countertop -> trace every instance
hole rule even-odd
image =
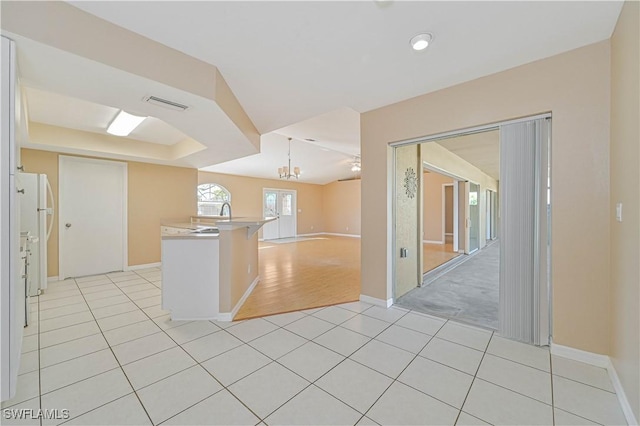
[[[212,224],[203,224],[187,222],[170,222],[161,224],[161,229],[164,227],[184,229],[189,231],[185,232],[161,232],[162,239],[219,239],[219,232],[216,226]],[[213,232],[204,232],[209,229],[216,230]]]
[[[167,222],[160,225],[163,227],[178,228],[191,231],[192,232],[162,232],[162,239],[166,239],[219,238],[219,232],[202,232],[207,229],[214,229],[226,231],[241,228],[247,228],[248,237],[254,234],[266,223],[278,219],[275,217],[234,217],[225,219],[220,217],[195,217],[196,221],[184,221]]]

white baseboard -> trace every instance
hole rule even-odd
[[[136,265],[132,265],[128,266],[126,270],[128,271],[132,271],[157,267],[161,267],[161,262],[156,262],[154,263],[142,264]]]
[[[244,303],[260,280],[260,276],[257,276],[234,307],[231,312],[223,313],[218,314],[218,321],[224,321],[228,322],[233,321],[233,319],[243,304]]]
[[[426,244],[444,244],[444,241],[427,240],[423,240],[423,243]]]
[[[57,276],[49,276],[51,277],[47,277],[47,282],[55,282],[59,281],[59,277]]]
[[[628,424],[629,425],[639,425],[638,420],[636,419],[621,382],[610,358],[608,357],[609,361],[609,365],[607,366],[607,370],[622,409]]]
[[[607,371],[626,419],[629,425],[638,425],[638,422],[629,403],[624,389],[618,376],[614,366],[609,356],[589,352],[569,347],[556,344],[552,342],[550,346],[550,350],[551,354],[573,360],[589,364],[598,367],[605,368]]]
[[[326,232],[322,234],[326,235],[337,236],[355,238],[361,238],[361,235],[355,234],[350,234],[334,233]]]
[[[610,365],[609,356],[598,354],[556,344],[552,342],[550,346],[550,350],[551,354],[596,366],[602,368],[606,368]]]
[[[363,302],[372,304],[378,306],[384,307],[386,308],[390,307],[393,303],[393,299],[387,299],[387,300],[375,298],[373,297],[361,294],[358,299]]]
[[[295,236],[300,237],[319,236],[323,235],[340,236],[344,237],[361,238],[361,236],[357,234],[344,234],[340,233],[322,232],[317,232],[319,233],[314,233],[298,234]]]

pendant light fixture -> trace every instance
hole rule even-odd
[[[294,177],[298,180],[300,173],[300,168],[298,167],[291,168],[291,142],[292,138],[289,137],[288,140],[289,145],[288,148],[288,165],[278,168],[278,174],[281,179],[290,179]]]

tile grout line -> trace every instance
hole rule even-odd
[[[487,353],[488,348],[494,335],[494,332],[492,332],[483,352],[483,354],[475,373],[470,384],[464,399],[461,405],[460,410],[454,424],[458,424],[457,423],[465,405],[474,383],[477,377],[477,375],[482,365],[483,360]],[[481,420],[484,421],[484,420],[477,417]],[[486,422],[489,423],[491,422]]]
[[[272,411],[270,412],[263,418],[259,416],[252,410],[226,386],[217,379],[203,366],[196,360],[192,357],[197,363],[215,379],[231,394],[240,402],[261,421],[262,421],[274,413],[286,404],[316,382],[311,382],[296,372],[290,369],[286,366],[279,362],[278,360],[290,353],[296,350],[302,346],[308,343],[316,343],[310,339],[295,333],[285,328],[286,326],[301,320],[307,317],[312,316],[316,319],[326,322],[334,326],[326,331],[315,337],[316,338],[338,327],[339,325],[330,322],[314,316],[312,315],[323,309],[318,310],[318,311],[310,313],[302,312],[305,316],[282,326],[281,326],[270,321],[264,320],[277,327],[275,329],[263,335],[246,342],[232,334],[227,331],[227,328],[231,328],[242,324],[245,320],[235,325],[222,329],[220,330],[225,331],[232,336],[242,342],[243,344],[224,352],[224,353],[228,352],[244,345],[246,345],[271,360],[272,361],[254,371],[239,379],[230,384],[229,387],[243,379],[253,374],[258,371],[263,369],[270,365],[275,363],[282,367],[309,383],[309,384],[299,391],[292,396]],[[306,340],[306,342],[299,346],[287,352],[276,359],[275,359],[264,353],[250,344],[253,341],[279,330],[280,329],[284,329],[284,330],[302,338]],[[349,407],[353,408],[348,404],[336,397],[337,396],[331,395],[333,397]],[[342,361],[325,373],[325,374],[332,370],[349,357],[345,357]],[[197,403],[176,414],[172,418],[183,412],[187,410],[197,404]],[[202,362],[206,362],[223,354],[221,353]],[[383,332],[387,327],[386,328],[379,333],[379,334]],[[325,390],[319,387],[318,388],[324,391]],[[371,337],[370,340],[374,340]],[[316,381],[320,379],[319,377]],[[359,413],[356,409],[355,411]],[[364,367],[371,368],[366,366]],[[340,354],[338,355],[344,356]]]
[[[268,357],[267,358],[273,360],[266,365],[270,365],[272,363],[276,363],[291,372],[301,377],[302,377],[294,371],[289,369],[278,361],[280,359],[290,353],[296,350],[300,347],[310,342],[314,343],[335,353],[337,352],[331,349],[332,348],[327,348],[321,344],[314,341],[317,338],[335,329],[345,322],[349,321],[349,319],[345,320],[340,323],[336,324],[330,321],[327,321],[321,318],[314,315],[316,313],[321,311],[319,310],[309,313],[304,312],[305,317],[300,318],[287,324],[281,326],[270,321],[266,318],[262,318],[271,324],[276,326],[276,328],[268,333],[251,340],[245,342],[241,339],[237,339],[242,342],[242,345],[247,345],[258,352]],[[299,336],[305,340],[303,344],[280,356],[276,360],[263,353],[259,350],[253,347],[250,343],[260,338],[279,330],[279,329],[283,329],[298,336]],[[297,335],[299,334],[294,333],[287,329],[285,327],[295,322],[303,319],[308,316],[312,316],[317,319],[324,321],[333,325],[334,326],[312,339],[306,338],[308,337]],[[345,357],[345,356],[339,353],[338,354],[345,358],[339,363],[326,372],[325,374],[332,370],[342,363],[347,358],[351,359],[350,357],[364,346],[370,342],[370,341],[375,339],[392,325],[397,325],[400,327],[408,329],[408,330],[417,331],[401,325],[395,323],[403,317],[400,317],[394,322],[388,323],[386,327],[376,335],[372,337],[365,335],[369,340],[368,342],[361,346],[349,355]],[[235,338],[238,338],[227,330],[227,328],[234,327],[242,323],[238,323],[238,324],[225,328],[220,327],[220,330],[217,330],[212,333],[207,334],[203,336],[200,336],[187,342],[183,342],[182,344],[178,344],[167,332],[168,329],[163,329],[165,328],[159,327],[160,331],[164,331],[174,342],[179,347],[184,351],[181,345],[195,340],[205,337],[218,331],[228,331],[226,332]],[[503,357],[499,355],[491,354],[492,355],[502,359],[516,363],[520,365],[538,370],[550,374],[552,383],[552,403],[551,405],[553,409],[555,409],[553,397],[553,375],[552,371],[550,372],[545,372],[544,370],[540,370],[535,367],[515,361],[511,359]],[[324,376],[324,373],[321,377],[315,380],[301,390],[288,400],[266,416],[265,418],[271,415],[285,405],[292,399],[311,386],[311,384],[315,384],[317,380]],[[483,355],[479,365],[477,369],[468,392],[467,393],[467,397],[465,397],[465,401],[463,403],[463,407],[469,394],[472,385],[476,378],[480,367],[485,357],[488,352],[488,343],[483,353]],[[133,304],[137,306],[137,309],[141,310],[147,317],[157,325],[156,321],[153,320],[159,318],[164,315],[153,318],[146,312],[143,310],[148,308],[142,308],[137,305],[129,296],[129,295],[123,292],[126,297],[131,300]],[[338,306],[339,308],[347,310],[356,314],[352,318],[358,315],[362,315],[366,317],[375,319],[379,320],[379,318],[369,316],[364,313],[366,310],[372,308],[370,307],[361,312],[352,311]],[[436,334],[441,330],[448,320],[440,326],[437,332],[433,335],[429,335],[425,333],[419,332],[426,335],[430,336],[429,341],[423,346],[422,351],[433,339],[433,337],[437,337]],[[572,381],[601,390],[605,391],[607,390],[599,388],[596,386],[594,386],[574,380],[569,378],[564,378],[571,381]],[[450,342],[454,344],[473,349],[474,350],[478,350],[472,347],[460,344],[461,343],[451,341],[447,339],[443,339],[442,337],[438,337],[439,338]],[[380,398],[383,395],[388,391],[388,387],[382,394],[366,412],[360,418],[361,421],[366,415],[366,414]],[[255,413],[241,401],[230,391],[228,390],[227,386],[222,385],[222,388],[227,390],[247,408],[255,415]],[[536,399],[512,390],[508,388],[499,385],[495,385],[501,387],[502,387],[513,392],[532,399],[536,400]],[[215,356],[210,358],[202,362],[205,362],[209,360],[217,357],[225,353],[237,348],[237,347],[221,353]],[[421,356],[419,351],[409,363],[403,370],[404,371],[408,366],[412,362],[419,356]],[[407,351],[404,349],[389,343],[383,342],[376,340],[377,341],[405,351]],[[344,403],[345,402],[341,400],[323,389],[318,387],[322,391]],[[178,413],[171,417],[172,418],[199,403],[203,401],[199,401],[194,404],[179,413]],[[239,379],[234,382],[230,386],[234,384],[248,376],[256,372],[254,371]],[[187,353],[196,363],[196,365],[202,366],[202,363],[195,360],[191,355]],[[371,369],[371,367],[361,364],[354,360],[351,360],[367,368]],[[347,330],[360,334],[359,332],[343,327],[341,327]],[[137,323],[128,324],[124,326],[118,327],[116,329],[130,325],[136,324]],[[459,417],[462,411],[460,408],[456,422]],[[208,398],[218,393],[218,392],[213,393],[215,394],[210,395],[206,398],[203,399],[203,400]],[[489,344],[494,335],[492,331]],[[404,317],[407,313],[414,312],[410,310],[402,316]],[[183,324],[176,327],[180,327],[189,324]],[[89,306],[89,309],[94,317],[93,312]],[[395,378],[392,383],[399,380]],[[112,281],[115,285],[119,287],[118,284]],[[423,393],[422,391],[416,389],[416,391]],[[255,371],[257,371],[267,366],[264,366],[259,369]],[[210,372],[209,374],[215,379],[215,378]],[[260,416],[256,416],[256,418],[260,419]],[[141,278],[147,281],[149,281],[142,277]],[[434,397],[425,393],[432,398]],[[405,385],[414,389],[415,389],[408,385]],[[381,320],[381,321],[388,322],[385,320]],[[37,333],[40,334],[40,329]],[[118,359],[119,366],[121,365]],[[438,363],[438,361],[431,360],[433,361]],[[164,378],[159,380],[159,381],[164,380]],[[348,407],[350,405],[345,403]],[[403,373],[401,372],[398,377]],[[110,349],[111,347],[110,343],[109,345]],[[156,354],[152,354],[151,357]],[[114,305],[108,305],[111,306],[116,306]],[[127,303],[126,301],[122,303]],[[69,306],[68,304],[64,306]],[[125,314],[125,312],[120,314]],[[119,313],[115,315],[120,315]],[[52,329],[48,331],[53,331]],[[125,341],[121,343],[126,343]],[[372,369],[374,371],[378,371],[373,369]],[[151,306],[154,307],[157,305],[153,305],[155,306]],[[463,326],[466,324],[462,324]],[[190,368],[194,366],[188,367]],[[309,382],[306,378],[307,382]],[[134,389],[134,393],[136,392]],[[543,401],[539,401],[543,403]],[[561,377],[565,376],[558,376]],[[441,364],[446,365],[447,364]],[[452,367],[446,366],[452,368]],[[206,372],[207,371],[205,367]],[[146,407],[145,410],[146,413]],[[355,411],[358,412],[358,410]],[[160,289],[161,291],[161,286]],[[68,296],[71,297],[73,296]],[[150,296],[153,297],[155,296]],[[95,299],[98,300],[100,299]],[[139,299],[142,300],[144,299]],[[101,308],[96,308],[99,309]],[[73,314],[68,314],[71,315]],[[97,318],[96,321],[97,323]],[[67,342],[62,342],[65,343]],[[160,351],[163,352],[165,351]],[[185,370],[180,370],[183,371]],[[462,370],[457,370],[460,371]],[[178,373],[173,373],[176,374]],[[158,382],[153,382],[156,383]],[[493,382],[488,382],[491,383]],[[144,409],[144,404],[143,407]]]
[[[91,314],[94,318],[96,324],[100,330],[103,338],[107,344],[109,349],[117,363],[120,370],[126,379],[134,394],[135,394],[150,422],[153,423],[149,414],[143,404],[125,372],[120,361],[115,354],[111,346],[104,335],[100,326],[97,322],[97,320],[90,307]],[[99,408],[108,404],[121,398],[123,396],[120,397],[94,408],[95,409]],[[88,412],[94,410],[90,410],[77,416],[80,417]],[[68,421],[72,420],[71,417]],[[108,371],[116,370],[114,369]],[[86,297],[85,300],[86,303]]]
[[[202,369],[218,383],[222,386],[222,389],[212,394],[190,406],[173,415],[166,419],[162,420],[161,424],[162,423],[172,418],[193,407],[194,406],[216,394],[222,390],[226,390],[244,406],[255,416],[259,419],[258,423],[263,420],[260,416],[259,416],[252,410],[232,392],[225,386],[203,366],[202,366],[200,362],[196,359],[187,351],[179,344],[167,333],[166,334],[166,330],[162,329],[159,327],[157,328],[160,328],[162,332],[164,332],[166,336],[170,339],[188,355],[195,362],[197,366],[201,367]],[[137,393],[134,389],[134,391],[138,397],[140,403],[147,414],[152,424],[154,424],[147,411],[146,408],[141,400],[137,394]],[[140,308],[145,315],[151,320],[151,317],[145,312]],[[123,368],[123,372],[127,378],[128,381],[129,379],[127,375]],[[220,331],[227,331],[224,329],[220,328]],[[236,337],[231,334],[229,332],[229,334],[235,338]],[[157,382],[166,379],[166,377],[162,379]],[[195,365],[190,367],[188,368],[191,368],[195,366]],[[156,355],[154,354],[153,354],[149,356]],[[137,272],[136,275],[138,275]],[[209,333],[212,334],[214,333]],[[183,370],[184,371],[187,369]]]
[[[42,373],[40,343],[40,336],[41,330],[40,323],[41,319],[40,312],[40,295],[37,296],[38,315],[38,319],[37,323],[38,327],[38,396],[39,408],[42,412],[43,407],[42,404]],[[43,420],[41,417],[39,421],[40,426],[42,426]]]
[[[400,377],[405,370],[409,367],[418,356],[417,353],[412,359],[402,370],[397,376],[396,378],[392,378],[392,382],[389,385],[376,399],[363,414],[364,418],[369,412],[396,382],[398,377]],[[448,322],[446,319],[445,321],[438,329],[434,334],[430,340],[424,345],[420,351],[424,350],[424,349],[435,336]],[[428,395],[429,397],[433,398],[432,396]],[[404,383],[400,382],[401,383],[404,385]],[[424,392],[420,392],[424,394]]]

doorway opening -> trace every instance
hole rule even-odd
[[[459,227],[457,221],[459,213],[459,204],[457,198],[459,178],[438,170],[427,163],[423,162],[422,218],[423,252],[422,270],[425,277],[442,266],[461,255],[458,242]]]
[[[470,323],[499,331],[503,336],[534,344],[548,344],[550,336],[550,267],[548,260],[550,237],[547,185],[549,181],[549,152],[551,119],[548,115],[516,120],[394,144],[394,247],[394,302],[405,307]],[[413,165],[420,162],[427,163],[440,172],[457,177],[456,182],[449,182],[453,190],[458,189],[458,235],[453,241],[465,255],[443,264],[423,277],[424,246],[416,243],[413,233],[427,233],[429,225],[424,221],[430,210],[426,189],[430,175],[412,177],[411,172]],[[446,224],[446,207],[442,207],[444,228]],[[443,229],[442,240],[446,245],[447,232]],[[415,249],[419,256],[410,256]],[[447,190],[443,187],[443,201]]]

